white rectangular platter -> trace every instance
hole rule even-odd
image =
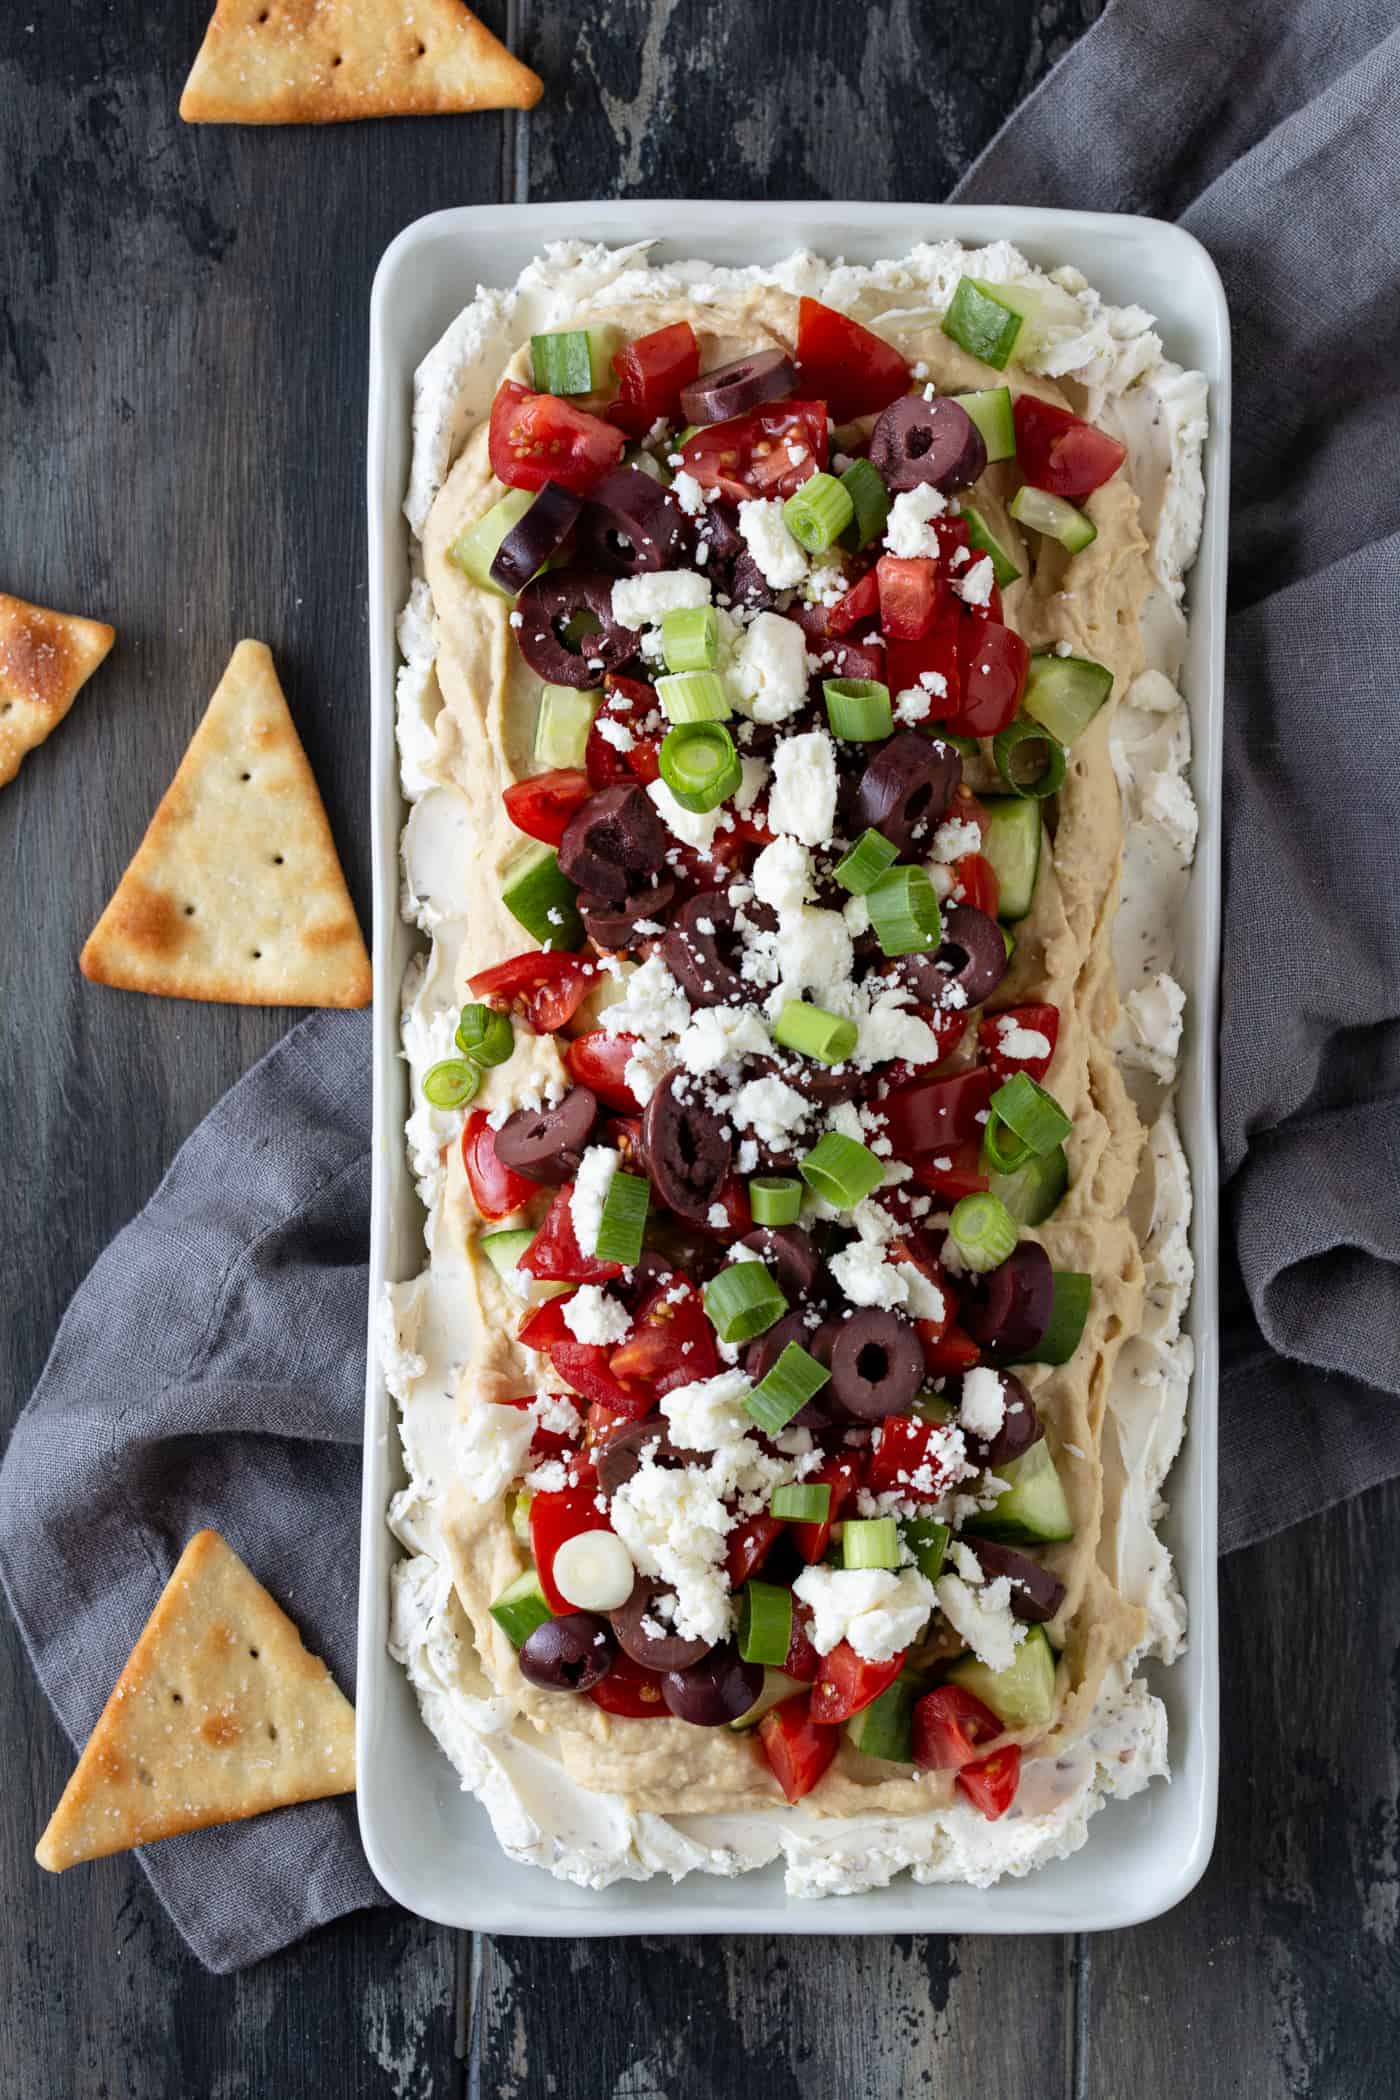
[[[1186,1896],[1206,1867],[1215,1831],[1218,1751],[1216,1547],[1217,1267],[1218,1188],[1215,1055],[1220,909],[1221,759],[1229,437],[1229,322],[1219,277],[1203,248],[1180,229],[1150,219],[1029,209],[876,204],[640,201],[462,208],[417,220],[387,249],[374,284],[371,320],[368,469],[375,1005],[374,1188],[370,1266],[371,1333],[365,1414],[357,1701],[359,1818],[369,1862],[387,1892],[412,1911],[457,1928],[547,1936],[723,1932],[861,1933],[1078,1931],[1126,1926],[1152,1917]],[[698,1874],[586,1891],[509,1860],[421,1719],[405,1673],[388,1655],[389,1569],[399,1550],[385,1522],[389,1498],[404,1481],[393,1403],[375,1364],[372,1315],[384,1282],[409,1278],[423,1265],[422,1218],[405,1152],[406,1070],[399,1054],[399,988],[417,937],[400,917],[399,834],[404,817],[394,733],[395,621],[409,588],[409,537],[401,506],[409,477],[413,370],[479,285],[508,285],[547,241],[582,237],[614,244],[653,238],[660,261],[699,256],[720,264],[773,263],[799,246],[861,264],[904,253],[915,241],[1012,242],[1044,269],[1073,263],[1107,299],[1154,312],[1169,357],[1205,373],[1211,391],[1204,532],[1187,593],[1191,641],[1181,680],[1192,718],[1200,837],[1176,971],[1190,1000],[1177,1106],[1194,1184],[1195,1287],[1188,1323],[1196,1361],[1185,1444],[1167,1484],[1171,1510],[1163,1526],[1190,1612],[1189,1650],[1171,1670],[1148,1669],[1170,1713],[1171,1778],[1095,1816],[1086,1846],[1069,1858],[989,1888],[914,1885],[907,1876],[870,1893],[811,1902],[786,1895],[779,1864],[732,1882]]]

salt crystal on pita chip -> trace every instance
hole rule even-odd
[[[25,756],[44,741],[68,713],[83,685],[108,654],[115,640],[115,629],[101,622],[44,608],[0,592],[0,787],[14,779]]]

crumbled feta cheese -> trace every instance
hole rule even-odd
[[[980,827],[974,822],[954,816],[947,819],[936,828],[932,843],[933,858],[942,863],[950,865],[963,857],[980,852],[982,840]]]
[[[970,566],[962,577],[954,583],[954,588],[965,604],[981,608],[989,605],[995,580],[994,570],[990,558],[984,555]]]
[[[633,630],[659,623],[666,612],[703,606],[710,602],[709,580],[688,569],[649,572],[617,579],[612,586],[612,614],[618,623]]]
[[[769,778],[769,768],[766,761],[758,757],[741,756],[741,781],[732,798],[734,808],[741,815],[747,815],[765,789]]]
[[[626,1308],[598,1285],[583,1285],[564,1303],[562,1317],[577,1341],[593,1344],[608,1344],[624,1340],[631,1331],[632,1319]]]
[[[591,1257],[596,1253],[598,1233],[608,1190],[620,1164],[620,1155],[613,1147],[591,1146],[583,1154],[570,1197],[570,1213],[576,1239],[582,1253]]]
[[[784,720],[803,706],[807,696],[808,678],[806,640],[800,625],[772,611],[763,611],[746,627],[735,646],[729,681],[736,705],[760,724],[773,724]]]
[[[803,581],[809,571],[806,555],[787,526],[782,502],[775,500],[742,501],[739,507],[739,529],[756,564],[769,586],[775,590],[795,587]]]
[[[995,1437],[1003,1427],[1006,1405],[1006,1389],[999,1374],[989,1367],[976,1366],[964,1374],[959,1411],[962,1425],[974,1435],[989,1440]]]
[[[957,1574],[944,1574],[936,1583],[937,1602],[954,1629],[985,1665],[994,1672],[1011,1667],[1017,1646],[1025,1637],[1025,1627],[1015,1620],[1010,1608],[1010,1581],[1004,1576],[976,1590]]]
[[[1195,800],[1187,783],[1177,772],[1160,771],[1150,776],[1142,792],[1141,807],[1143,817],[1160,827],[1183,866],[1189,864],[1195,850],[1199,820]]]
[[[899,1570],[846,1570],[817,1565],[805,1569],[793,1584],[794,1594],[812,1609],[809,1635],[819,1654],[826,1655],[844,1639],[864,1660],[884,1662],[914,1643],[923,1631],[934,1602],[934,1588],[915,1567]]]
[[[692,518],[704,515],[706,500],[705,493],[699,481],[687,471],[682,470],[676,473],[672,485],[672,493],[683,511]]]
[[[792,835],[783,835],[764,848],[757,857],[752,872],[753,891],[759,900],[780,912],[800,910],[812,895],[811,867],[810,856],[801,843]]]
[[[896,495],[889,512],[884,543],[889,552],[899,557],[938,559],[940,554],[939,541],[930,521],[942,515],[948,508],[944,496],[930,484],[921,484]]]
[[[776,943],[780,983],[768,1002],[774,1016],[786,1001],[809,989],[820,991],[818,1003],[832,1011],[838,989],[850,976],[853,956],[851,937],[842,913],[808,905],[799,910],[782,913]]]
[[[708,849],[726,815],[722,805],[707,812],[694,812],[684,809],[664,780],[658,778],[649,784],[646,791],[670,832],[686,844],[703,852]]]
[[[556,1434],[573,1437],[581,1431],[582,1423],[578,1410],[568,1396],[560,1393],[543,1393],[532,1402],[530,1411],[541,1428]]]
[[[808,846],[823,844],[830,838],[834,823],[838,786],[833,739],[822,729],[784,739],[774,752],[772,785],[769,798],[768,823],[772,831],[791,834]]]
[[[906,1288],[899,1266],[885,1262],[880,1246],[864,1241],[856,1241],[833,1256],[830,1262],[830,1273],[849,1302],[857,1306],[890,1309],[904,1304]]]
[[[672,1619],[676,1633],[685,1639],[724,1640],[730,1629],[732,1610],[724,1567],[726,1537],[732,1518],[708,1473],[688,1468],[660,1468],[645,1459],[636,1473],[615,1492],[610,1507],[611,1522],[642,1574],[665,1581],[676,1596]]]
[[[1000,1051],[1006,1058],[1023,1061],[1046,1059],[1052,1055],[1051,1041],[1041,1030],[1025,1026],[1011,1016],[1002,1016],[997,1023],[997,1034]]]
[[[810,1105],[802,1095],[784,1081],[771,1074],[747,1082],[739,1089],[732,1108],[733,1121],[741,1128],[753,1130],[761,1141],[776,1150],[786,1150],[810,1112]]]
[[[635,747],[636,738],[626,724],[605,714],[600,714],[595,725],[601,738],[621,754],[630,751]]]
[[[716,1376],[676,1388],[662,1397],[660,1406],[672,1429],[675,1446],[684,1451],[714,1452],[744,1436],[754,1427],[741,1406],[753,1389],[751,1380],[740,1370],[729,1370]],[[743,1260],[752,1261],[753,1255],[745,1250]]]
[[[746,1008],[712,1007],[696,1010],[677,1047],[677,1061],[691,1074],[703,1076],[731,1064],[737,1065],[745,1056],[772,1056],[773,1045],[767,1030],[757,1015]]]
[[[472,1406],[457,1436],[457,1456],[460,1473],[473,1500],[485,1504],[496,1500],[510,1483],[523,1473],[536,1425],[530,1411],[485,1401]]]

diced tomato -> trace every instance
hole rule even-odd
[[[640,1113],[640,1106],[625,1080],[625,1067],[637,1047],[638,1038],[623,1034],[611,1034],[599,1028],[571,1039],[564,1051],[566,1067],[576,1083],[590,1089],[604,1106],[620,1111]]]
[[[914,1762],[920,1769],[933,1770],[961,1769],[974,1761],[977,1746],[1004,1733],[1003,1724],[991,1710],[962,1687],[945,1683],[916,1701],[912,1714]]]
[[[576,494],[583,494],[621,459],[625,438],[616,427],[577,408],[558,396],[534,393],[512,380],[500,387],[492,406],[489,434],[489,454],[492,471],[505,486],[538,491],[549,480]]]
[[[953,864],[954,888],[960,893],[959,901],[995,919],[999,906],[999,882],[993,865],[980,853],[965,856]]]
[[[507,814],[515,827],[533,838],[556,847],[561,843],[570,818],[595,791],[584,770],[557,769],[514,783],[504,790],[503,799]]]
[[[805,1484],[828,1484],[831,1492],[826,1520],[793,1523],[790,1528],[793,1541],[802,1559],[810,1566],[821,1560],[827,1548],[833,1523],[839,1520],[843,1509],[853,1496],[862,1479],[861,1461],[853,1457],[828,1457],[818,1469],[806,1477]]]
[[[585,1695],[602,1710],[617,1717],[633,1719],[666,1718],[670,1715],[661,1694],[661,1677],[619,1651],[606,1675],[587,1690]]]
[[[612,1377],[608,1368],[609,1346],[579,1342],[565,1323],[564,1309],[574,1293],[569,1292],[530,1311],[521,1323],[517,1337],[524,1346],[546,1353],[556,1375],[575,1392],[601,1407],[612,1419],[635,1419],[650,1412],[654,1404],[649,1394],[627,1388]]]
[[[619,382],[619,396],[607,411],[608,419],[636,438],[644,437],[658,418],[673,419],[679,412],[679,392],[699,375],[699,346],[690,322],[680,321],[650,333],[618,349],[610,362]]]
[[[882,555],[875,567],[881,628],[887,640],[917,641],[928,635],[944,594],[937,564],[929,559]]]
[[[956,713],[961,703],[961,673],[958,644],[961,627],[961,611],[958,601],[948,593],[942,599],[927,633],[917,640],[892,639],[887,641],[885,679],[893,699],[907,689],[922,687],[928,695],[927,720],[941,720]]]
[[[824,401],[779,401],[732,419],[702,427],[682,448],[683,467],[705,487],[716,487],[734,503],[753,497],[786,497],[827,463],[827,415]],[[804,455],[796,461],[791,457],[795,450]]]
[[[956,573],[953,568],[952,557],[958,550],[970,551],[970,534],[966,519],[961,516],[946,515],[930,521],[940,549],[940,555],[948,574]],[[958,573],[967,564],[959,564],[957,569]]]
[[[776,1540],[784,1528],[782,1520],[761,1513],[744,1520],[726,1535],[726,1573],[731,1590],[737,1592],[762,1565]]]
[[[1076,504],[1110,479],[1127,457],[1127,446],[1072,413],[1024,392],[1013,401],[1018,466],[1026,483]]]
[[[811,1717],[809,1696],[797,1695],[770,1710],[758,1724],[757,1734],[768,1763],[789,1804],[795,1804],[815,1787],[835,1757],[841,1739],[837,1727],[816,1725]]]
[[[924,1350],[925,1368],[930,1378],[944,1376],[970,1368],[979,1362],[981,1353],[978,1344],[954,1323],[939,1329],[936,1323],[915,1320],[914,1325]]]
[[[841,1641],[822,1659],[818,1676],[811,1695],[811,1716],[822,1725],[832,1725],[846,1721],[874,1701],[900,1674],[906,1651],[900,1651],[888,1660],[873,1662],[859,1656],[847,1641]]]
[[[806,1683],[815,1683],[820,1673],[822,1659],[809,1638],[810,1609],[795,1600],[789,1649],[782,1667],[785,1674]]]
[[[1012,628],[976,617],[964,609],[960,622],[958,643],[961,681],[961,703],[947,723],[951,732],[972,737],[990,737],[1007,727],[1015,717],[1026,682],[1031,657],[1025,641]]]
[[[485,1110],[474,1110],[468,1114],[462,1137],[462,1158],[473,1200],[482,1217],[493,1222],[509,1216],[538,1192],[538,1185],[505,1165],[496,1157],[495,1134]]]
[[[753,1222],[746,1185],[734,1174],[721,1187],[716,1201],[724,1212],[724,1222],[717,1225],[710,1222],[709,1218],[693,1221],[696,1230],[730,1237],[741,1237],[753,1229]]]
[[[913,1163],[913,1177],[922,1186],[952,1203],[969,1194],[985,1191],[988,1187],[988,1178],[980,1169],[980,1140],[964,1140],[943,1154],[929,1155]]]
[[[517,1331],[517,1339],[529,1349],[549,1351],[554,1343],[570,1334],[563,1318],[563,1310],[574,1293],[569,1292],[538,1305],[525,1314]]]
[[[645,1388],[653,1403],[679,1386],[714,1377],[720,1369],[713,1327],[705,1313],[701,1292],[681,1277],[673,1277],[656,1287],[638,1312],[631,1335],[613,1349],[609,1362],[610,1375],[627,1388]]]
[[[797,359],[803,386],[824,399],[833,422],[842,424],[883,409],[908,389],[911,368],[893,345],[836,310],[806,295],[799,301]]]
[[[605,679],[604,700],[590,730],[585,751],[585,771],[594,791],[635,780],[646,786],[659,777],[659,750],[664,727],[660,719],[660,706],[653,685],[610,672]],[[631,749],[621,752],[600,733],[599,722],[605,719],[622,725],[633,737]],[[655,715],[656,734],[645,733],[639,725]]]
[[[998,1820],[1010,1805],[1019,1786],[1022,1752],[1020,1744],[1008,1744],[974,1764],[965,1765],[957,1774],[955,1785],[990,1821]]]
[[[1034,1081],[1042,1080],[1050,1065],[1058,1039],[1060,1017],[1058,1007],[1047,1002],[1007,1009],[997,1014],[985,1015],[979,1024],[979,1040],[986,1062],[999,1082],[1004,1082],[1017,1072],[1024,1072]],[[1020,1030],[1035,1032],[1045,1039],[1049,1047],[1047,1053],[1019,1056],[1009,1053],[1002,1042],[1002,1027],[1008,1022]]]
[[[554,1586],[552,1573],[555,1556],[565,1541],[586,1532],[612,1529],[606,1514],[597,1507],[597,1489],[591,1485],[554,1491],[536,1490],[530,1500],[528,1516],[531,1547],[542,1591],[555,1614],[566,1614],[576,1609]]]
[[[536,1034],[553,1033],[570,1020],[598,979],[598,964],[590,957],[569,952],[536,950],[523,953],[470,978],[470,985],[475,998],[492,1005],[517,1011]]]
[[[613,1116],[606,1119],[599,1132],[599,1141],[608,1143],[620,1153],[623,1171],[640,1171],[646,1174],[646,1166],[641,1143],[641,1113],[633,1117]]]
[[[951,1146],[981,1136],[977,1115],[987,1109],[992,1089],[992,1074],[984,1067],[961,1073],[924,1079],[892,1093],[883,1101],[870,1105],[883,1120],[898,1160],[913,1162],[927,1155],[946,1153]]]
[[[622,1275],[622,1265],[614,1261],[600,1261],[596,1256],[583,1253],[579,1246],[572,1217],[571,1200],[574,1184],[569,1181],[555,1191],[548,1211],[531,1244],[521,1256],[518,1265],[522,1271],[538,1280],[583,1284],[604,1283]]]
[[[861,622],[875,617],[879,607],[879,587],[876,569],[871,569],[863,576],[832,606],[826,609],[825,627],[828,635],[838,637],[848,634]]]
[[[547,1428],[536,1422],[530,1448],[531,1456],[540,1460],[568,1457],[589,1467],[589,1477],[592,1477],[591,1462],[578,1449],[574,1436]],[[500,1403],[522,1411],[535,1405],[536,1395],[512,1396]]]
[[[953,1470],[944,1455],[942,1426],[914,1416],[888,1417],[878,1428],[879,1443],[873,1445],[867,1461],[865,1482],[873,1493],[895,1492],[916,1502],[936,1502],[945,1490]]]

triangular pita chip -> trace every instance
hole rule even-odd
[[[180,115],[189,123],[289,124],[534,106],[544,86],[459,0],[219,0],[181,98]]]
[[[113,646],[116,630],[103,623],[39,607],[0,592],[0,787],[13,780],[25,755],[44,741],[69,711],[79,691]]]
[[[279,1806],[354,1791],[354,1711],[321,1660],[307,1653],[296,1627],[217,1532],[205,1529],[190,1540],[132,1653],[35,1852],[39,1864],[52,1871],[184,1832],[249,1817]]]
[[[246,1004],[360,1007],[371,999],[370,966],[316,784],[287,708],[268,648],[257,641],[240,641],[194,738],[116,892],[82,951],[79,967],[94,982],[161,995]]]

